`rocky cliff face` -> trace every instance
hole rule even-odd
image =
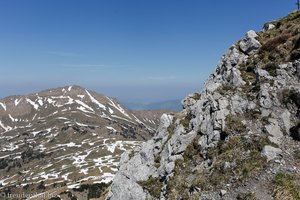
[[[299,199],[300,167],[300,134],[299,130],[300,82],[300,12],[294,12],[284,18],[266,24],[261,32],[250,31],[239,41],[230,48],[220,61],[214,73],[210,75],[203,90],[198,93],[191,94],[182,101],[183,109],[180,113],[173,115],[164,114],[161,118],[161,122],[156,134],[153,138],[139,147],[122,155],[119,171],[115,177],[107,199],[113,200],[126,199],[272,199]]]

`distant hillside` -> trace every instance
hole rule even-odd
[[[159,110],[163,109],[164,110],[179,111],[182,109],[181,102],[182,101],[178,99],[176,100],[171,100],[159,102],[149,103],[138,103],[126,102],[122,102],[122,104],[126,107],[131,110]]]
[[[13,194],[50,192],[61,197],[60,199],[69,200],[84,195],[100,196],[101,192],[112,179],[117,170],[121,154],[125,151],[140,145],[143,141],[152,137],[159,123],[160,116],[166,111],[130,111],[126,109],[113,98],[87,90],[78,86],[69,86],[60,88],[47,90],[33,94],[21,96],[11,96],[0,100],[0,193],[8,191]],[[98,190],[96,194],[81,192],[87,188]],[[86,196],[80,199],[88,199]]]

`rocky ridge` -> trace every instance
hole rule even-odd
[[[213,74],[209,76],[202,91],[198,93],[191,94],[182,101],[183,109],[180,113],[172,115],[164,114],[154,137],[143,145],[123,154],[121,158],[120,169],[114,179],[110,190],[107,199],[111,200],[130,199],[134,200],[155,199],[300,199],[300,142],[300,110],[300,11],[290,13],[287,17],[266,24],[261,32],[250,31],[239,41],[229,48],[228,52],[223,56]]]

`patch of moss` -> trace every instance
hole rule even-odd
[[[200,153],[200,149],[198,144],[198,140],[200,136],[196,136],[193,140],[188,146],[183,156],[183,159],[179,159],[175,161],[174,175],[171,177],[167,183],[167,191],[168,199],[185,199],[187,200],[199,197],[199,192],[195,190],[195,183],[194,185],[190,183],[189,177],[194,174],[194,170],[195,166],[199,165],[203,160],[203,158]],[[193,195],[191,192],[194,191]]]
[[[276,76],[277,74],[276,70],[280,64],[286,63],[300,58],[300,36],[299,38],[300,30],[300,10],[285,17],[272,22],[270,22],[276,26],[274,29],[264,31],[258,33],[258,38],[257,38],[262,45],[256,54],[249,56],[246,63],[243,63],[239,65],[241,76],[246,83],[246,86],[258,84],[256,82],[256,76],[254,71],[255,67],[260,67],[268,71],[271,76]],[[248,91],[244,91],[245,95],[248,95],[249,89]],[[254,91],[260,88],[252,88],[254,89],[253,93]]]
[[[297,48],[297,39],[299,38],[300,20],[300,12],[299,11],[292,13],[286,17],[280,19],[272,22],[277,27],[271,30],[259,33],[259,41],[263,44],[259,52],[259,60],[270,60],[279,64],[284,62],[291,61],[291,52]]]
[[[200,100],[201,96],[201,94],[199,93],[194,93],[192,97],[193,99],[197,101]]]
[[[258,53],[258,59],[260,64],[266,64],[271,61],[279,64],[287,62],[293,60],[299,54],[294,50],[298,49],[297,42],[299,40],[300,20],[300,11],[298,11],[288,15],[288,16],[272,22],[270,22],[276,26],[274,29],[262,32],[257,35],[259,35],[258,39],[262,45]],[[295,52],[293,55],[292,52]]]
[[[275,199],[284,199],[299,200],[300,198],[300,187],[295,182],[295,177],[289,174],[280,172],[281,173],[277,173],[274,179],[274,182],[276,186],[274,194]]]
[[[257,120],[261,118],[261,111],[259,110],[255,110],[256,109],[252,110],[248,110],[245,114],[245,117],[250,120]]]
[[[167,130],[170,136],[171,135],[174,133],[175,127],[175,123],[173,122],[167,129]]]
[[[241,64],[239,69],[240,70],[242,79],[246,82],[247,85],[251,85],[256,82],[255,65],[252,63],[248,62],[244,64]]]
[[[264,69],[272,76],[277,76],[277,72],[276,71],[278,68],[278,64],[277,64],[274,62],[269,62],[263,66],[263,70]]]
[[[284,43],[292,36],[288,33],[284,34],[281,34],[277,36],[273,37],[269,39],[262,45],[261,49],[262,51],[266,51],[270,52],[274,50],[275,48]],[[268,55],[271,56],[273,55]]]
[[[225,126],[224,132],[228,134],[226,135],[234,134],[238,134],[246,132],[247,128],[246,127],[242,122],[238,116],[230,115],[228,115],[225,120],[226,128]]]
[[[151,176],[148,180],[144,181],[141,181],[137,183],[143,187],[143,189],[147,190],[150,194],[152,196],[156,198],[160,198],[160,195],[163,184],[162,180],[160,178],[156,178]]]
[[[213,164],[211,175],[207,177],[207,181],[205,182],[210,183],[212,188],[217,188],[221,185],[229,181],[232,177],[236,177],[237,179],[241,181],[246,178],[255,176],[259,171],[263,169],[266,163],[266,159],[260,155],[261,150],[268,140],[267,138],[261,137],[246,138],[239,136],[234,136],[229,138],[227,142],[221,142],[217,147],[213,148],[208,151],[208,157],[215,160]],[[231,163],[233,166],[225,168],[225,163]]]
[[[161,167],[160,166],[160,164],[161,158],[159,154],[157,155],[155,155],[154,158],[154,166],[157,168]]]
[[[204,159],[200,152],[200,148],[197,142],[199,138],[195,138],[193,142],[188,146],[182,160],[177,160],[175,164],[174,175],[167,183],[167,192],[170,199],[174,197],[176,199],[190,199],[189,191],[199,190],[204,191],[219,189],[221,189],[223,185],[229,182],[234,176],[236,179],[235,184],[243,183],[244,178],[253,177],[259,173],[264,167],[266,163],[266,159],[261,156],[261,150],[266,143],[270,143],[268,139],[263,137],[244,138],[240,135],[231,137],[226,141],[219,142],[218,146],[209,149],[207,156],[213,161],[209,169],[197,169],[197,167]],[[227,169],[225,166],[226,162],[232,164]]]
[[[175,181],[171,181],[167,188],[169,195],[168,193],[168,198],[171,199],[178,199],[189,200],[190,198],[188,190],[188,183],[184,180],[180,179],[176,181],[176,185],[172,185],[171,183],[175,183]]]
[[[257,96],[260,90],[260,85],[257,83],[254,84],[241,86],[242,92],[239,94],[243,97],[249,100],[250,101],[255,101],[257,98]]]
[[[199,137],[201,136],[197,135],[187,147],[183,156],[185,162],[194,162],[195,165],[200,164],[201,161],[203,161],[203,159],[201,155],[201,151],[200,146],[198,143]]]
[[[184,127],[187,132],[190,128],[189,127],[190,122],[192,118],[191,115],[187,114],[184,118],[180,120],[180,125],[181,123]]]
[[[222,95],[230,94],[234,92],[235,90],[235,88],[233,86],[229,85],[223,85],[221,86],[215,91],[221,94]]]
[[[162,146],[162,150],[164,148],[166,144],[170,139],[174,133],[176,127],[175,122],[176,121],[174,118],[172,124],[171,123],[167,129],[168,135],[168,136],[167,140],[165,142]]]

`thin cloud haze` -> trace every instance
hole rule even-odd
[[[104,91],[110,95],[124,99],[135,99],[140,100],[139,95],[146,89],[141,89],[136,94],[136,86],[148,88],[149,96],[145,100],[156,97],[153,101],[184,98],[185,94],[194,90],[199,90],[201,85],[217,65],[218,61],[226,50],[250,29],[255,30],[261,30],[263,23],[282,17],[295,8],[294,0],[289,3],[285,1],[264,1],[254,0],[250,3],[246,1],[219,1],[217,5],[211,1],[162,1],[158,0],[148,1],[133,0],[129,1],[71,1],[47,1],[30,0],[26,1],[0,1],[1,30],[0,63],[2,88],[1,95],[6,96],[15,93],[35,92],[39,90],[37,86],[52,87],[75,84],[87,87],[96,88],[100,92]],[[16,91],[15,83],[22,87],[32,79],[35,83]],[[255,10],[255,15],[250,15],[244,10],[245,6],[250,10]],[[104,88],[115,88],[113,91]],[[124,86],[128,86],[125,91]]]
[[[153,76],[147,77],[147,79],[154,80],[167,80],[176,79],[176,76],[171,75],[169,76]]]
[[[98,69],[109,68],[108,66],[100,64],[59,64],[59,66],[67,68],[74,68],[78,69],[82,68],[86,69],[87,68]]]
[[[58,52],[55,51],[51,52],[47,52],[51,55],[53,55],[61,57],[81,57],[82,55],[76,53],[68,52]]]

